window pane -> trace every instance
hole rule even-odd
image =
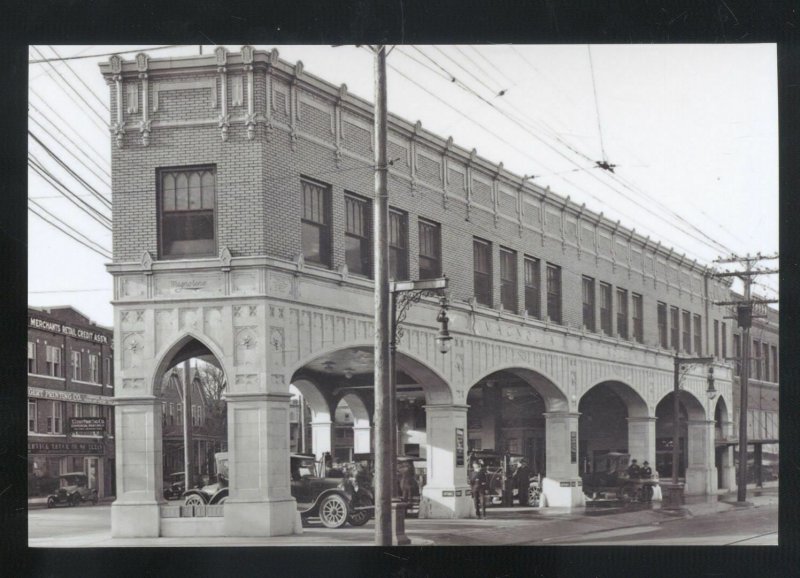
[[[666,349],[668,347],[667,330],[667,311],[666,304],[658,302],[657,309],[659,336],[659,340],[661,347]]]
[[[491,306],[491,284],[489,243],[474,238],[473,243],[474,281],[474,292],[476,300],[481,304]]]
[[[594,279],[589,277],[583,277],[582,282],[583,321],[584,327],[591,331],[595,331],[595,304],[594,283]]]
[[[189,210],[196,210],[202,208],[202,197],[200,179],[200,175],[196,172],[192,172],[189,177]]]
[[[160,224],[161,256],[178,258],[211,255],[215,254],[214,197],[214,170],[186,170],[163,173],[161,182],[163,203]]]
[[[215,177],[213,172],[209,171],[204,171],[202,178],[202,209],[214,209],[215,184]]]
[[[692,349],[691,338],[691,326],[690,313],[687,311],[682,311],[682,326],[683,344],[683,348],[687,353],[691,353]]]
[[[561,324],[561,270],[558,266],[548,263],[547,268],[547,315],[551,321]]]
[[[600,304],[601,326],[602,331],[607,335],[612,335],[612,297],[610,284],[600,283]]]
[[[175,210],[175,180],[174,175],[168,173],[164,175],[163,184],[163,210],[167,211],[171,211]]]
[[[436,278],[441,275],[441,270],[440,261],[441,257],[440,250],[440,229],[439,225],[421,220],[418,222],[419,236],[419,279],[425,279]]]
[[[517,310],[517,274],[516,270],[517,266],[516,252],[504,249],[500,249],[501,283],[501,306],[505,309],[516,312]]]
[[[678,308],[672,306],[670,309],[671,337],[671,342],[670,346],[676,351],[680,349],[680,314]]]
[[[624,339],[628,339],[628,329],[627,331],[628,317],[627,290],[622,289],[617,289],[617,332],[620,337]]]
[[[177,175],[176,184],[176,210],[188,210],[188,180],[185,173],[181,173]]]
[[[539,270],[540,264],[538,259],[525,258],[525,307],[528,314],[538,319],[541,317],[540,306],[540,275]]]

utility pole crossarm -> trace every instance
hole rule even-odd
[[[710,276],[719,278],[726,277],[750,277],[759,275],[764,274],[774,274],[779,273],[779,269],[755,269],[748,271],[742,271],[724,272],[714,273]]]
[[[751,299],[747,301],[742,300],[738,301],[718,301],[713,302],[714,305],[723,306],[734,306],[752,304],[762,304],[779,303],[779,299]]]
[[[728,258],[719,258],[713,261],[714,263],[718,263],[722,264],[727,263],[737,263],[746,262],[750,263],[765,260],[775,260],[779,259],[779,254],[769,255],[764,256],[759,253],[754,256],[749,256],[741,257],[734,255]]]

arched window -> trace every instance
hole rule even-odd
[[[210,167],[184,169],[164,169],[159,172],[159,214],[160,258],[187,258],[216,255],[215,228],[215,167]]]

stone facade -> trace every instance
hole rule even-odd
[[[349,272],[345,264],[345,192],[373,197],[371,104],[278,58],[276,50],[265,54],[245,46],[239,54],[219,49],[211,56],[124,62],[115,57],[100,67],[111,88],[113,147],[114,262],[108,267],[114,278],[118,392],[118,472],[123,484],[113,511],[113,535],[161,535],[175,531],[158,515],[161,504],[160,405],[154,402],[162,374],[189,343],[199,343],[228,375],[228,414],[231,490],[225,509],[224,532],[235,535],[278,535],[298,529],[289,486],[289,384],[297,386],[311,402],[318,396],[312,435],[329,444],[334,401],[303,374],[316,361],[337,352],[367,350],[374,345],[372,280]],[[498,371],[513,371],[538,391],[545,403],[548,474],[544,492],[550,505],[578,506],[583,503],[577,459],[569,451],[578,431],[578,402],[592,387],[610,382],[623,384],[629,415],[629,438],[641,456],[654,456],[656,406],[673,388],[673,351],[660,346],[657,313],[659,302],[701,318],[700,351],[693,336],[686,355],[710,355],[709,328],[726,313],[711,303],[728,295],[728,287],[710,277],[709,270],[642,235],[536,185],[410,122],[389,116],[390,203],[406,217],[408,270],[413,279],[419,270],[418,218],[440,223],[443,272],[449,277],[451,352],[443,356],[435,346],[437,304],[426,297],[408,313],[399,347],[398,368],[422,387],[425,405],[427,477],[420,510],[422,516],[461,517],[472,515],[464,465],[458,463],[454,431],[467,431],[467,393],[477,382]],[[191,166],[215,168],[214,255],[178,260],[160,257],[157,176],[162,168]],[[707,401],[704,368],[695,366],[684,378],[681,399],[689,414],[687,492],[701,494],[716,488],[713,450],[715,403],[733,407],[730,366],[720,359],[716,365],[717,402]],[[301,250],[302,178],[325,185],[330,203],[330,268],[308,263]],[[584,328],[581,289],[584,276],[612,286],[623,290],[628,313],[621,328],[615,312],[610,336]],[[491,242],[491,307],[476,304],[473,288],[473,236]],[[517,304],[500,307],[500,248],[516,251]],[[540,320],[526,313],[523,255],[538,259]],[[561,267],[560,323],[547,318],[546,265]],[[642,301],[642,337],[634,341],[633,295]],[[361,447],[369,447],[368,412],[359,421]]]

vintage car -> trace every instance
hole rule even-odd
[[[59,486],[56,491],[47,497],[47,507],[52,508],[60,504],[65,504],[71,506],[77,506],[79,503],[88,501],[95,505],[98,500],[97,490],[89,488],[87,474],[83,472],[71,472],[59,475]]]
[[[400,480],[404,473],[410,469],[413,474],[413,480],[411,490],[411,499],[406,510],[406,517],[416,517],[419,512],[421,489],[426,483],[427,462],[414,456],[398,455],[397,460],[397,465],[395,473],[395,482],[394,495],[401,496],[402,492]],[[364,474],[362,485],[367,486],[371,496],[374,488],[374,455],[370,453],[358,453],[353,455],[353,466],[363,468]]]
[[[469,455],[467,472],[471,471],[473,462],[482,461],[489,477],[489,485],[486,498],[488,504],[503,504],[503,492],[506,476],[513,475],[519,462],[525,456],[509,453],[503,454],[490,450],[473,450]],[[528,505],[538,507],[541,492],[540,487],[540,479],[538,475],[531,474],[528,486]],[[512,500],[517,497],[518,492],[517,488],[512,488]],[[504,472],[504,461],[507,457],[508,461],[507,472]]]
[[[228,496],[229,491],[228,486],[228,456],[227,452],[215,453],[215,461],[217,474],[213,482],[199,488],[190,489],[183,492],[182,497],[185,505],[216,505],[224,503]]]
[[[581,474],[584,493],[590,501],[601,501],[606,500],[650,502],[654,494],[654,487],[658,485],[658,480],[652,477],[646,478],[631,478],[628,473],[630,454],[618,452],[609,452],[594,459],[593,471]]]
[[[170,474],[168,478],[164,480],[163,491],[164,498],[168,500],[172,500],[181,498],[185,491],[185,472],[176,472],[171,474]]]
[[[368,488],[360,486],[352,476],[333,471],[329,478],[323,470],[325,464],[318,463],[313,455],[292,454],[290,458],[291,486],[291,494],[295,499],[303,521],[316,516],[327,528],[340,528],[348,522],[356,527],[365,524],[369,519],[374,506],[372,495]],[[185,505],[212,505],[223,504],[228,496],[228,452],[214,454],[217,465],[217,481],[204,487],[187,490],[183,495]]]
[[[352,526],[361,526],[369,520],[374,509],[374,500],[371,490],[363,477],[356,474],[352,467],[349,472],[334,471],[330,477],[323,462],[318,463],[313,455],[293,454],[290,459],[291,483],[291,493],[297,502],[297,506],[304,521],[314,517],[319,518],[322,524],[329,528],[340,528],[349,522]]]

